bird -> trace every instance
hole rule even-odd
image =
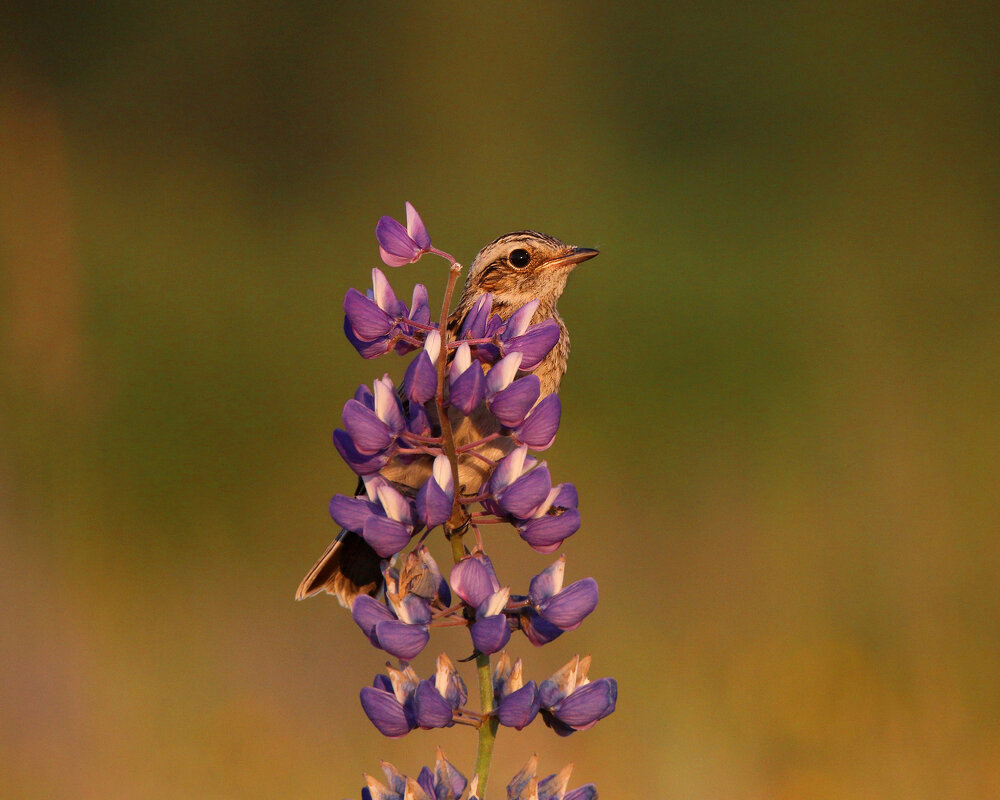
[[[598,255],[597,249],[569,245],[552,236],[532,230],[520,230],[500,236],[482,248],[472,262],[459,302],[447,321],[449,333],[454,337],[479,299],[488,292],[492,297],[492,313],[505,320],[533,299],[540,301],[530,323],[553,319],[558,325],[560,333],[555,346],[531,372],[538,376],[541,390],[539,400],[558,391],[567,368],[570,346],[568,330],[557,309],[557,303],[565,288],[569,275],[577,265]],[[295,596],[298,601],[325,591],[334,596],[347,608],[359,594],[376,595],[383,585],[382,560],[360,534],[342,529],[299,585]],[[490,461],[495,462],[511,451],[515,443],[508,437],[498,437],[476,449],[482,458],[466,453],[459,455],[459,488],[465,495],[475,496],[491,473]],[[379,471],[381,475],[403,493],[413,496],[430,474],[430,457],[406,463],[394,458]],[[499,429],[496,419],[482,405],[467,417],[450,414],[456,446],[478,441]],[[354,496],[364,495],[364,484],[360,480]]]

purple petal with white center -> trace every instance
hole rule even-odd
[[[561,332],[557,322],[551,318],[531,327],[525,334],[507,341],[504,346],[506,353],[517,352],[523,353],[521,370],[530,370],[537,366],[548,354],[556,344]]]
[[[538,605],[559,592],[562,588],[566,561],[565,556],[560,556],[553,564],[531,579],[529,586],[529,596],[533,604]]]
[[[500,614],[506,606],[510,596],[510,588],[504,587],[482,600],[476,609],[476,614],[477,618],[481,618]]]
[[[472,363],[471,350],[468,344],[462,342],[456,350],[452,359],[449,372],[449,378],[453,381],[468,370]]]
[[[440,353],[441,340],[439,331],[437,329],[428,332],[424,342],[424,350],[432,363],[436,363]]]
[[[538,605],[538,612],[543,618],[565,631],[573,630],[579,626],[584,618],[596,608],[599,597],[598,586],[594,578],[585,578],[572,584]]]
[[[449,401],[452,406],[461,410],[463,414],[468,415],[482,402],[485,392],[485,379],[481,370],[478,365],[468,369],[457,378],[451,381]]]
[[[447,800],[460,797],[465,789],[468,783],[464,776],[445,758],[439,748],[437,754],[434,773],[435,785],[439,793],[431,796]]]
[[[487,320],[492,309],[492,294],[486,293],[476,300],[466,317],[461,330],[459,338],[472,339],[480,339],[485,337]]]
[[[530,608],[523,611],[519,617],[521,630],[532,645],[539,646],[547,644],[561,636],[564,631],[539,616],[535,610]]]
[[[453,567],[450,576],[451,587],[460,598],[474,608],[500,588],[494,572],[491,565],[485,556],[468,556]]]
[[[372,269],[373,294],[373,298],[377,306],[392,318],[399,316],[403,306],[395,294],[384,273],[376,267]]]
[[[431,243],[431,239],[426,227],[412,204],[407,201],[405,205],[407,224],[406,228],[408,236],[422,249],[426,249],[430,247]]]
[[[355,446],[349,434],[345,430],[337,429],[333,435],[334,444],[338,452],[351,469],[356,473],[363,476],[378,472],[388,461],[391,456],[391,452],[385,452],[373,455],[361,453]]]
[[[437,485],[447,492],[453,493],[454,481],[454,477],[448,457],[444,455],[441,455],[436,457],[432,465],[432,476]]]
[[[400,796],[397,798],[386,798],[386,800],[400,800],[405,791],[406,787],[407,777],[391,764],[383,761],[381,765],[382,770],[386,778],[386,783],[391,791]]]
[[[453,482],[450,465],[447,456],[437,456],[435,460],[431,476],[421,488],[417,495],[416,506],[419,518],[423,520],[426,527],[430,529],[446,521],[451,513],[454,501]]]
[[[352,288],[345,293],[344,308],[346,319],[357,338],[366,341],[372,341],[388,335],[394,325],[394,318],[383,310],[365,295]]]
[[[554,716],[562,723],[577,730],[583,730],[593,726],[596,722],[612,713],[615,709],[617,697],[617,682],[612,678],[602,678],[577,689],[551,709]]]
[[[389,558],[402,550],[409,542],[412,532],[411,528],[393,520],[373,514],[366,521],[363,528],[363,539],[383,558]]]
[[[390,738],[398,738],[409,732],[412,728],[403,707],[392,694],[372,687],[364,687],[360,694],[361,701],[365,714],[380,732]]]
[[[519,689],[506,696],[497,706],[497,716],[500,724],[520,730],[532,722],[539,711],[539,705],[537,687],[534,681],[530,681]]]
[[[513,450],[499,462],[491,477],[489,484],[490,493],[496,495],[505,489],[522,475],[527,457],[527,447],[522,445]]]
[[[376,512],[376,506],[363,498],[351,497],[343,495],[335,495],[330,502],[330,515],[336,523],[346,530],[354,532],[361,532],[365,522],[369,516]]]
[[[510,638],[510,627],[504,614],[498,614],[480,619],[470,627],[471,638],[476,649],[481,653],[487,655],[497,652],[507,645]]]
[[[503,510],[519,519],[530,519],[538,507],[547,497],[551,488],[551,477],[547,467],[540,465],[520,477],[495,498]]]
[[[427,625],[431,619],[431,612],[430,605],[427,599],[414,593],[410,593],[401,599],[398,604],[394,604],[394,610],[401,621],[411,625]]]
[[[374,382],[374,412],[393,432],[398,434],[405,426],[405,421],[399,399],[391,380],[387,376]]]
[[[541,400],[534,408],[524,421],[515,431],[515,437],[519,442],[527,445],[535,450],[543,450],[549,447],[554,440],[559,426],[561,411],[561,403],[557,394],[550,394]]]
[[[366,594],[361,594],[354,599],[351,608],[352,617],[374,646],[378,648],[379,642],[375,634],[375,629],[378,623],[395,619],[392,614],[383,604]],[[386,677],[382,675],[377,677]]]
[[[537,375],[532,374],[519,379],[493,397],[488,404],[491,411],[502,424],[510,428],[514,428],[521,424],[538,399],[540,392],[540,380]]]
[[[406,371],[404,379],[404,385],[407,395],[411,402],[421,404],[426,402],[435,395],[437,387],[437,376],[436,371],[426,351],[421,351],[410,363]]]
[[[414,707],[418,726],[424,729],[430,729],[446,727],[452,725],[453,715],[453,709],[429,680],[422,680],[416,690]]]
[[[508,319],[506,328],[503,334],[504,341],[508,341],[522,335],[527,331],[531,320],[541,301],[535,299],[526,304],[516,312]]]
[[[351,399],[346,402],[342,414],[342,419],[347,432],[357,450],[361,453],[371,455],[383,451],[391,445],[395,439],[395,435],[383,421],[378,418],[374,412],[358,401]]]
[[[467,690],[463,680],[448,657],[443,652],[437,659],[437,669],[434,683],[437,690],[448,702],[452,708],[456,709],[465,704],[468,698]]]
[[[394,521],[402,523],[408,526],[412,524],[412,512],[409,500],[397,490],[387,482],[377,486],[376,495],[388,518]]]
[[[410,625],[398,620],[393,619],[378,622],[375,627],[374,634],[378,641],[379,648],[398,658],[405,660],[410,660],[416,657],[423,649],[429,640],[429,632],[425,626],[419,625]]]
[[[487,384],[487,390],[491,396],[507,388],[515,378],[523,357],[522,353],[512,353],[500,360],[490,369],[486,376]]]
[[[430,312],[427,287],[422,284],[416,284],[414,288],[412,296],[411,307],[407,316],[412,321],[426,325],[430,323]]]
[[[387,485],[388,483],[385,478],[378,474],[364,475],[362,479],[364,485],[366,494],[369,500],[374,503],[378,503],[378,497],[377,493],[379,487]]]
[[[507,786],[507,792],[508,800],[529,800],[526,793],[535,777],[537,768],[538,755],[533,755],[526,764],[512,779]]]
[[[598,800],[598,794],[596,786],[592,782],[566,793],[562,800]]]
[[[546,515],[526,522],[518,528],[519,535],[537,552],[545,554],[553,552],[559,548],[565,540],[575,533],[579,529],[581,522],[580,513],[575,509],[568,509],[561,514],[553,516]]]
[[[390,266],[397,267],[407,264],[419,257],[421,249],[400,223],[391,217],[382,216],[376,226],[376,235],[380,248],[380,253],[385,263]]]

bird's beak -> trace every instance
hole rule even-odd
[[[565,255],[558,257],[547,262],[546,267],[551,268],[566,268],[570,269],[582,262],[590,259],[598,255],[599,251],[595,249],[582,247],[571,247]]]

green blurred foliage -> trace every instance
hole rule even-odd
[[[298,579],[334,533],[325,501],[353,484],[327,438],[354,386],[400,364],[360,362],[340,336],[342,294],[377,266],[373,223],[414,201],[438,243],[467,262],[482,243],[505,231],[530,226],[603,252],[575,274],[560,306],[574,336],[561,435],[548,457],[556,478],[578,484],[586,524],[567,545],[569,577],[596,576],[603,602],[587,625],[542,652],[515,647],[539,678],[577,651],[594,653],[594,673],[620,678],[620,711],[589,732],[559,741],[540,728],[500,737],[495,774],[508,776],[534,751],[552,771],[569,760],[609,798],[958,798],[1000,796],[1000,539],[1000,313],[1000,60],[993,4],[573,3],[388,5],[132,3],[11,3],[0,10],[0,513],[0,676],[0,796],[90,798],[353,796],[381,757],[415,771],[440,742],[456,764],[471,764],[471,735],[454,730],[384,742],[363,718],[355,694],[383,663],[333,601],[291,602]],[[495,543],[498,566],[515,582],[549,562],[506,540]],[[402,295],[419,279],[441,296],[441,268],[424,263],[390,275]],[[457,633],[442,646],[464,656]]]

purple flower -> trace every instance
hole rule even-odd
[[[459,336],[460,339],[488,339],[493,337],[503,328],[504,322],[499,316],[492,313],[492,305],[493,299],[491,293],[486,293],[477,299],[464,320]]]
[[[385,581],[385,604],[367,595],[360,595],[352,602],[352,617],[373,645],[404,661],[413,660],[423,649],[429,640],[429,626],[432,615],[432,607],[440,609],[447,608],[451,601],[451,593],[426,545],[421,545],[406,555],[398,572],[393,568],[386,568],[383,573]]]
[[[399,670],[387,666],[388,678],[381,674],[376,676],[371,687],[366,687],[361,690],[360,697],[364,712],[379,731],[388,738],[398,738],[417,727],[414,696],[420,680],[411,667]]]
[[[355,598],[352,604],[352,617],[373,645],[405,661],[415,658],[423,649],[429,640],[430,609],[425,600],[416,595],[408,595],[405,602],[401,601],[392,610],[369,595],[361,594]]]
[[[563,580],[565,568],[565,556],[560,556],[552,565],[530,581],[529,597],[539,615],[564,631],[574,630],[581,624],[582,620],[596,608],[598,601],[598,586],[593,578],[584,578],[563,589]]]
[[[391,764],[383,761],[381,766],[386,778],[387,785],[367,773],[364,777],[367,785],[362,790],[362,800],[458,800],[468,785],[468,781],[445,757],[441,749],[437,748],[435,767],[433,771],[427,767],[422,768],[418,777],[414,779],[406,776]],[[476,800],[474,795],[466,800]]]
[[[439,747],[434,772],[427,767],[422,768],[419,777],[415,779],[406,776],[388,762],[381,762],[387,785],[368,774],[364,776],[366,785],[362,790],[362,800],[461,800],[478,800],[478,779],[474,776],[470,784],[444,757]],[[538,756],[532,756],[526,765],[512,779],[506,787],[508,800],[597,800],[597,789],[592,783],[570,791],[566,791],[573,765],[568,765],[558,773],[540,779],[536,778]]]
[[[488,487],[493,499],[490,503],[491,510],[495,505],[501,515],[508,515],[519,520],[529,520],[537,513],[545,513],[543,506],[552,489],[550,475],[546,465],[527,455],[527,445],[522,445],[511,452],[499,462],[490,479]]]
[[[436,365],[440,350],[440,333],[435,330],[427,333],[423,349],[410,363],[406,371],[403,384],[407,396],[412,404],[423,404],[435,396],[437,389],[437,376]]]
[[[510,639],[510,626],[505,611],[510,595],[509,589],[500,587],[491,563],[484,553],[478,552],[466,557],[453,568],[450,576],[452,587],[457,595],[475,610],[470,630],[474,646],[479,653],[491,654],[503,648]]]
[[[508,800],[597,800],[597,789],[592,783],[567,792],[566,790],[573,767],[571,763],[559,772],[541,779],[536,779],[537,756],[532,756],[527,763],[511,781],[507,787]]]
[[[486,382],[479,362],[472,360],[470,346],[463,342],[455,352],[450,368],[449,375],[450,393],[449,400],[451,405],[461,410],[463,414],[468,415],[482,402],[486,389]]]
[[[431,237],[415,209],[410,203],[406,201],[405,206],[407,223],[406,228],[396,220],[388,216],[381,217],[376,227],[376,236],[379,243],[380,256],[387,265],[397,267],[417,261],[423,254],[431,250]]]
[[[434,460],[431,475],[420,489],[416,499],[416,508],[418,516],[428,530],[445,522],[451,514],[454,501],[454,489],[453,476],[449,459],[444,455],[439,455]]]
[[[514,437],[518,444],[524,444],[537,451],[547,449],[554,441],[559,425],[561,413],[561,403],[557,394],[549,394],[536,405],[522,422],[514,430]]]
[[[418,727],[426,729],[449,727],[453,725],[454,712],[467,701],[467,692],[463,681],[446,655],[442,654],[437,659],[437,672],[434,681],[420,679],[411,667],[400,670],[387,666],[388,680],[382,675],[376,676],[372,686],[361,690],[361,701],[365,713],[380,732],[391,738],[397,738]]]
[[[415,517],[411,502],[379,474],[363,476],[367,498],[338,495],[331,500],[330,513],[334,520],[347,530],[360,533],[368,544],[383,558],[389,558],[404,548],[416,530]]]
[[[564,541],[576,532],[582,523],[577,508],[578,497],[574,485],[567,483],[554,486],[545,501],[536,510],[531,519],[518,521],[518,533],[536,551],[542,553],[550,553],[561,547]]]
[[[383,558],[391,557],[402,550],[408,543],[415,531],[413,512],[410,501],[387,482],[380,482],[376,487],[376,494],[382,513],[374,513],[366,519],[362,532],[363,539]]]
[[[581,659],[576,656],[548,679],[542,682],[539,688],[541,711],[545,723],[560,735],[566,736],[577,730],[586,730],[614,711],[617,698],[617,682],[612,678],[603,678],[591,683],[587,677],[590,661],[590,656]]]
[[[532,722],[539,710],[537,687],[533,680],[524,684],[522,673],[522,664],[519,658],[512,664],[505,651],[500,657],[493,674],[493,685],[497,717],[500,724],[520,730]]]
[[[463,775],[446,759],[439,746],[436,755],[436,762],[433,772],[427,767],[422,768],[417,781],[430,800],[457,800],[462,794],[468,783]]]
[[[515,352],[506,356],[495,364],[486,375],[486,396],[489,409],[504,426],[511,428],[521,426],[529,412],[538,400],[540,393],[540,379],[535,375],[528,375],[514,380],[523,359],[523,353]],[[530,445],[538,437],[529,431],[528,440],[521,440]],[[538,422],[531,423],[531,430],[538,430]]]
[[[475,609],[475,620],[470,627],[470,632],[474,646],[479,653],[488,655],[499,651],[507,644],[510,638],[510,625],[504,612],[510,596],[510,589],[505,587],[489,595]]]
[[[374,392],[368,392],[367,387],[361,386],[354,397],[346,402],[342,415],[343,423],[355,449],[361,454],[368,455],[385,452],[394,445],[397,438],[406,428],[406,422],[400,402],[392,382],[387,374],[374,382]]]
[[[564,589],[562,585],[566,558],[562,556],[548,568],[532,579],[529,592],[528,605],[521,610],[518,624],[528,639],[536,646],[547,644],[565,632],[577,628],[585,617],[593,611],[598,601],[598,585],[592,578],[586,578],[572,584]]]
[[[396,349],[401,355],[415,348],[411,342],[400,339],[398,334],[422,338],[425,330],[408,323],[429,324],[430,312],[426,287],[421,284],[415,286],[412,299],[412,311],[396,296],[383,272],[375,267],[372,271],[373,287],[364,294],[352,288],[346,293],[344,303],[345,318],[344,329],[348,339],[364,358],[373,358],[388,352],[395,341]]]
[[[495,593],[501,589],[490,559],[481,551],[477,551],[464,558],[452,568],[450,575],[450,581],[452,589],[464,602],[473,607],[477,607]]]
[[[506,326],[499,337],[504,355],[514,352],[522,352],[521,370],[531,370],[540,363],[556,344],[560,335],[559,324],[553,319],[548,319],[534,325],[529,324],[539,304],[539,300],[533,300],[514,313],[507,321]]]

